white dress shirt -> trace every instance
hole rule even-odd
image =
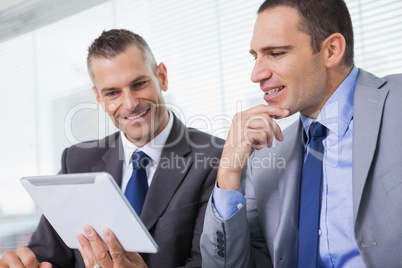
[[[135,151],[142,151],[150,157],[151,161],[146,170],[148,181],[148,186],[150,186],[157,166],[160,160],[161,154],[167,139],[171,131],[173,124],[173,115],[171,111],[169,111],[169,119],[168,123],[164,129],[153,139],[142,147],[140,148],[127,139],[122,130],[121,132],[122,142],[124,153],[124,159],[122,173],[122,191],[124,192],[132,173],[133,169],[131,157]]]

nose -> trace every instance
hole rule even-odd
[[[132,93],[130,89],[124,89],[122,93],[123,103],[122,101],[124,109],[130,112],[134,111],[135,108],[138,104],[138,100],[135,96],[133,92]]]
[[[267,60],[263,58],[257,58],[255,62],[255,64],[250,77],[252,82],[256,83],[260,83],[262,81],[266,79],[268,79],[272,76],[272,72],[269,65],[268,60]]]

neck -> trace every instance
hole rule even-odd
[[[317,108],[312,111],[303,111],[302,114],[308,117],[313,119],[317,119],[318,116],[322,109],[324,105],[327,101],[341,84],[346,78],[349,74],[353,68],[353,66],[349,67],[345,66],[339,66],[336,68],[327,69],[327,78],[328,76],[327,82],[325,86],[327,90],[325,95],[322,99],[320,104]]]

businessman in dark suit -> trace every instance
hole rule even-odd
[[[166,106],[161,92],[168,89],[167,69],[163,63],[157,65],[150,49],[143,38],[126,30],[111,30],[104,33],[90,45],[88,56],[88,69],[94,84],[93,90],[99,103],[108,114],[120,131],[101,140],[82,143],[66,149],[63,154],[61,173],[72,173],[105,171],[111,174],[124,191],[130,179],[132,170],[131,155],[135,152],[141,151],[149,155],[150,163],[146,168],[149,189],[146,196],[140,217],[159,246],[159,253],[152,254],[123,253],[116,239],[107,240],[114,263],[106,252],[97,234],[89,227],[85,228],[88,239],[81,235],[77,237],[81,245],[80,251],[71,249],[66,246],[46,219],[42,218],[27,247],[20,247],[16,251],[6,253],[0,263],[10,266],[20,258],[26,267],[30,256],[35,256],[38,261],[45,265],[49,262],[55,267],[117,267],[118,256],[123,258],[122,262],[131,267],[201,267],[201,258],[199,244],[207,202],[213,187],[223,141],[194,129],[187,128]]]

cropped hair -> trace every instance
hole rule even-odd
[[[300,16],[300,21],[299,30],[304,32],[311,37],[311,44],[313,52],[316,53],[320,52],[322,42],[333,33],[340,33],[345,38],[346,44],[345,52],[342,61],[345,66],[353,66],[354,62],[354,40],[352,23],[349,11],[344,0],[265,0],[257,12],[259,14],[266,10],[281,6],[285,6],[293,8],[297,10]]]
[[[122,53],[126,50],[128,46],[132,45],[136,45],[142,52],[144,62],[149,64],[155,73],[157,65],[153,54],[146,41],[139,35],[132,32],[128,30],[122,29],[113,29],[108,31],[103,31],[101,35],[96,39],[93,42],[88,49],[87,62],[87,67],[91,77],[93,80],[93,75],[91,63],[93,58],[102,58],[111,59]]]

